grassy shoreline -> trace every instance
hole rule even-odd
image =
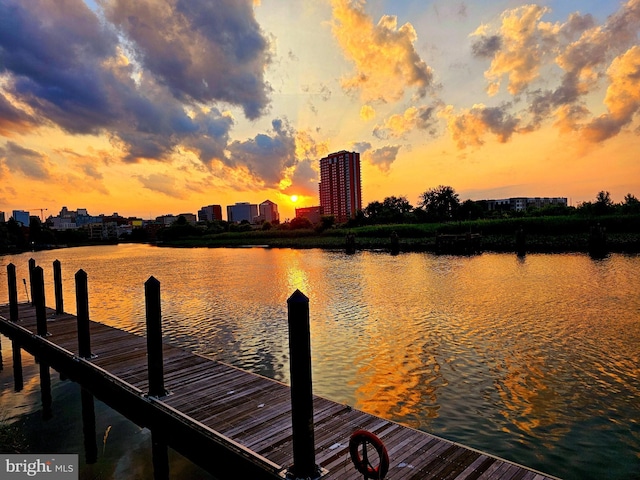
[[[598,225],[606,230],[606,248],[608,252],[640,253],[640,215],[626,216],[615,216],[592,219],[580,217],[538,217],[514,219],[485,220],[439,224],[416,224],[380,225],[350,228],[338,228],[316,233],[312,229],[233,232],[182,238],[157,244],[164,247],[233,247],[262,246],[272,248],[296,248],[345,249],[345,236],[350,232],[356,237],[356,248],[364,250],[389,250],[391,246],[391,233],[396,232],[399,237],[399,251],[438,251],[436,241],[437,235],[463,235],[470,233],[481,234],[480,251],[516,252],[516,232],[521,229],[525,232],[526,251],[532,253],[589,252],[591,229]]]

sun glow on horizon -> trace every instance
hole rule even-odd
[[[292,195],[291,194],[290,199],[292,203],[296,203],[297,202],[299,198],[298,195]]]

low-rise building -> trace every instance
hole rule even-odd
[[[28,211],[20,210],[13,210],[12,215],[13,219],[19,224],[26,227],[29,227],[30,223],[30,215]]]
[[[312,206],[310,207],[303,207],[295,209],[295,214],[296,218],[307,218],[312,224],[316,224],[320,222],[323,210],[321,206]]]
[[[250,223],[253,223],[255,218],[258,216],[258,206],[255,204],[251,204],[248,202],[238,202],[234,205],[227,206],[227,220],[231,223],[239,223],[245,220]]]
[[[568,206],[567,197],[511,197],[513,198],[503,199],[487,200],[487,209],[490,211],[523,211],[530,207],[541,208],[551,205],[555,205]]]
[[[217,221],[215,220],[222,221],[222,209],[220,205],[210,205],[208,206],[203,206],[198,212],[198,221],[204,222],[209,221]]]
[[[278,206],[273,202],[269,200],[266,200],[258,206],[259,211],[259,215],[255,218],[253,223],[261,223],[266,222],[275,223],[279,223],[279,217]]]

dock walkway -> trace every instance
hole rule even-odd
[[[284,478],[293,461],[292,422],[290,388],[282,383],[241,370],[167,344],[163,345],[165,386],[170,395],[158,397],[148,397],[147,339],[91,320],[90,324],[92,360],[78,357],[77,317],[66,313],[56,315],[54,310],[47,309],[48,337],[36,335],[36,311],[30,304],[19,304],[19,322],[9,321],[9,305],[0,306],[0,331],[17,345],[78,383],[102,400],[151,430],[170,446],[221,478],[228,478],[234,455],[247,459],[252,466],[245,475],[232,478]],[[386,446],[390,460],[387,479],[447,479],[542,480],[554,478],[510,462],[314,395],[313,405],[316,464],[323,469],[323,479],[358,480],[364,478],[354,467],[349,454],[349,438],[355,430],[364,429],[377,435]]]

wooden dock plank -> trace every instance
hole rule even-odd
[[[166,344],[163,349],[165,387],[171,394],[156,400],[206,427],[214,430],[276,464],[286,467],[292,464],[291,400],[289,386]],[[358,480],[363,477],[355,469],[351,461],[348,447],[351,434],[359,428],[375,433],[385,444],[390,458],[389,478],[404,479],[441,478],[447,480],[497,479],[502,480],[547,480],[553,478],[517,465],[433,436],[320,397],[314,397],[314,436],[316,448],[316,463],[328,472],[322,479]],[[91,321],[91,349],[97,356],[89,361],[144,392],[148,389],[146,338]],[[75,355],[77,351],[77,318],[68,314],[55,315],[49,308],[47,327],[51,334],[47,339]],[[35,309],[28,304],[19,304],[19,326],[36,331]],[[8,306],[0,306],[0,328],[8,316]]]

